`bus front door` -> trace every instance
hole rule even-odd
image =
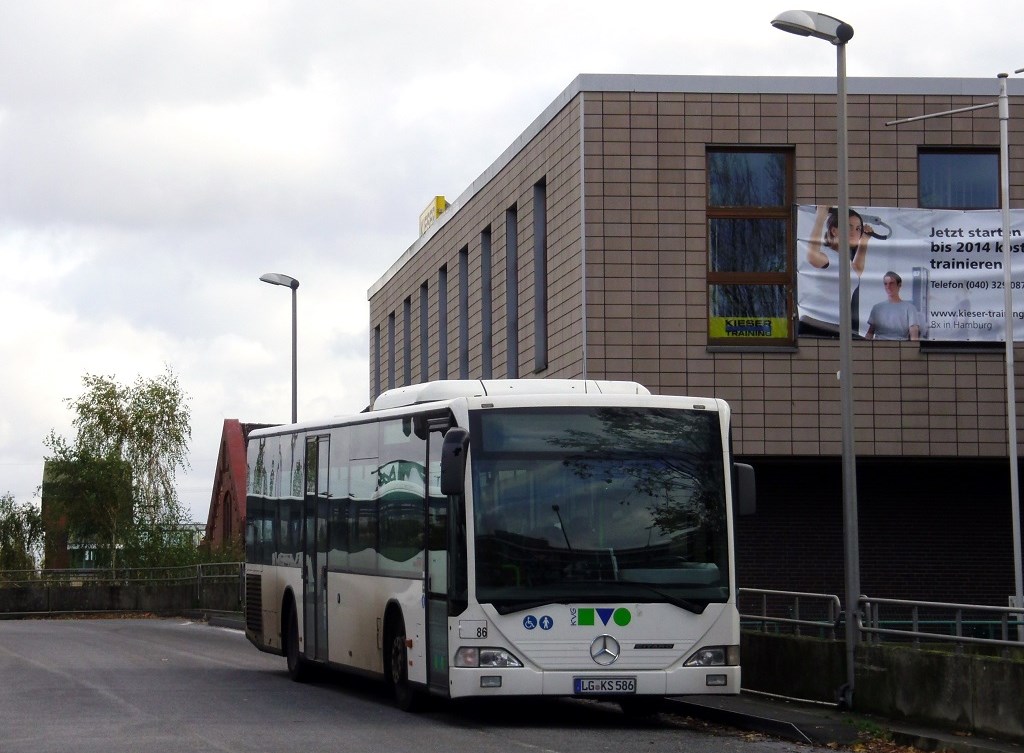
[[[428,441],[428,470],[427,539],[427,568],[425,589],[427,598],[428,679],[429,687],[444,694],[448,693],[448,616],[450,612],[448,598],[448,500],[440,493],[440,464],[442,437],[439,433],[431,432]]]
[[[328,483],[329,473],[329,435],[307,438],[306,455],[305,534],[303,578],[304,630],[305,656],[327,662],[328,656],[327,609],[327,579],[329,495]]]

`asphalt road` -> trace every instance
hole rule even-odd
[[[487,705],[432,702],[424,713],[408,714],[394,708],[380,683],[331,672],[311,684],[299,685],[288,680],[283,659],[256,651],[239,631],[178,619],[98,619],[94,620],[0,621],[0,753],[105,753],[135,751],[167,753],[208,751],[300,753],[366,751],[394,753],[475,752],[573,753],[686,751],[690,753],[773,753],[808,749],[795,744],[703,726],[701,722],[665,714],[646,721],[629,721],[614,705],[570,700],[522,701]]]

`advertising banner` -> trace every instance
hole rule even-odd
[[[1005,342],[1002,210],[949,210],[852,207],[846,231],[851,264],[851,312],[854,334],[870,339]],[[834,207],[809,205],[797,207],[797,305],[801,332],[837,332],[839,317],[839,225]],[[1013,256],[1014,340],[1024,339],[1024,210],[1011,211],[1011,252]]]

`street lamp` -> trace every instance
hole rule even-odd
[[[839,322],[840,368],[839,372],[841,413],[844,545],[845,558],[846,668],[846,684],[841,690],[843,704],[851,708],[855,679],[855,650],[859,637],[858,613],[860,588],[857,496],[854,436],[851,291],[851,259],[847,248],[847,227],[849,220],[847,140],[846,91],[846,44],[854,35],[853,26],[833,17],[812,11],[790,10],[780,14],[771,22],[774,27],[801,36],[810,36],[828,41],[837,47],[837,100],[838,210],[840,281],[840,311]]]
[[[1000,128],[1001,213],[1004,256],[1004,297],[1006,388],[1007,400],[1008,451],[1010,462],[1011,510],[1014,562],[1015,592],[1014,607],[1024,608],[1024,573],[1022,569],[1022,556],[1017,447],[1013,321],[1014,317],[1012,284],[1011,221],[1009,202],[1009,179],[1008,136],[1009,104],[1007,86],[1008,73],[999,73],[1000,93],[998,101]],[[1024,624],[1018,621],[1018,641],[1024,641]],[[1021,73],[1024,69],[1018,69],[1014,73]]]
[[[299,281],[289,276],[278,273],[268,273],[261,276],[260,280],[269,284],[278,285],[290,288],[292,292],[292,366],[291,419],[292,423],[297,423],[297,297],[296,292],[299,285]]]

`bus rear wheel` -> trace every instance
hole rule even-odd
[[[401,617],[397,617],[392,620],[385,646],[385,670],[386,678],[396,705],[400,709],[406,711],[414,711],[419,707],[420,696],[419,692],[413,688],[408,679],[408,664],[407,639],[404,623]]]

